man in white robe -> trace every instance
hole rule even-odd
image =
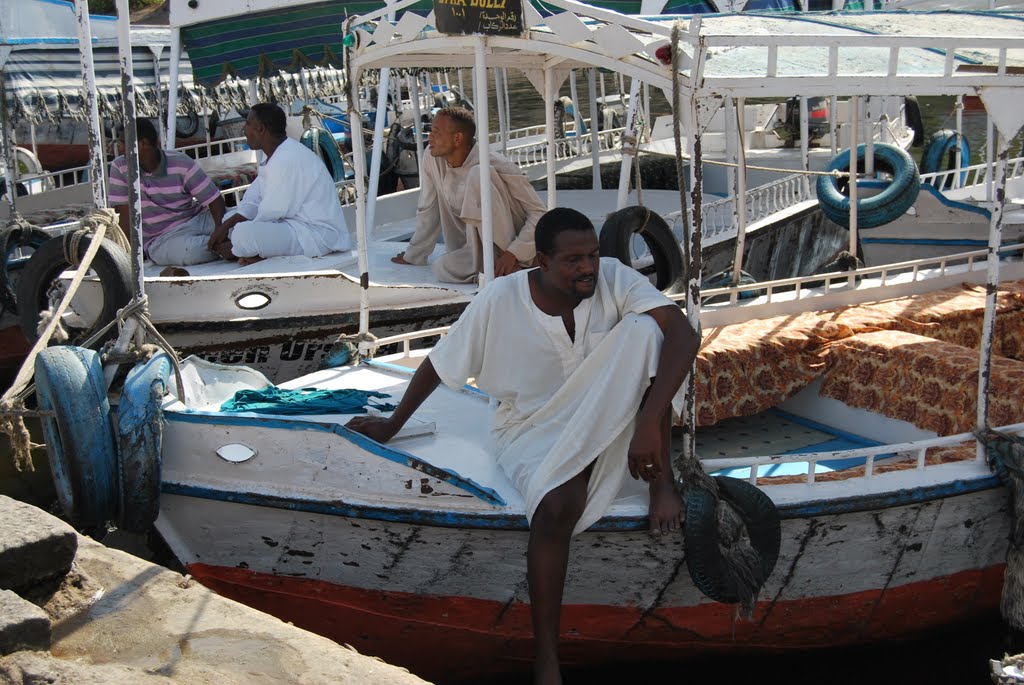
[[[285,131],[286,119],[283,111],[274,104],[260,103],[250,109],[243,131],[250,147],[257,151],[258,176],[245,193],[242,200],[210,238],[209,247],[228,260],[238,259],[243,266],[269,257],[301,255],[313,257],[350,249],[350,238],[335,185],[323,162],[310,149],[287,137]]]
[[[357,417],[347,426],[383,443],[390,439],[440,382],[458,389],[470,378],[498,402],[494,428],[498,462],[523,495],[531,527],[526,562],[537,653],[534,668],[536,683],[560,683],[557,654],[560,608],[571,536],[586,529],[601,517],[629,475],[649,482],[651,531],[660,534],[679,529],[683,507],[674,482],[670,462],[671,400],[694,361],[699,339],[678,308],[641,275],[613,259],[600,259],[596,234],[590,220],[576,210],[561,208],[546,213],[536,225],[538,267],[488,284],[419,367],[399,405],[390,417]]]
[[[429,136],[429,146],[420,166],[420,189],[417,210],[417,227],[407,249],[391,260],[401,264],[424,265],[434,249],[439,233],[443,238],[447,252],[431,265],[436,278],[443,282],[473,282],[483,270],[483,249],[481,235],[482,213],[480,203],[480,147],[474,140],[476,128],[472,113],[461,107],[442,108],[435,116]],[[491,213],[496,276],[503,276],[533,263],[536,252],[533,236],[536,223],[546,209],[524,173],[508,159],[492,152],[490,156]]]

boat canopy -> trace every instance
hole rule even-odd
[[[3,79],[10,121],[56,122],[63,118],[86,119],[76,13],[74,3],[61,0],[22,0],[18,2],[0,3],[0,73]],[[131,29],[133,63],[139,113],[145,116],[158,116],[161,112],[160,102],[166,102],[168,64],[171,33],[167,27],[139,26]],[[98,106],[101,116],[120,120],[121,78],[115,17],[92,15],[89,20],[92,34]],[[182,70],[179,83],[183,92],[193,91],[190,70]],[[183,104],[193,100],[186,95]]]

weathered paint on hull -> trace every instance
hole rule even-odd
[[[823,500],[782,508],[783,536],[778,564],[763,592],[754,620],[733,622],[733,607],[710,602],[693,586],[686,571],[684,546],[679,535],[661,541],[639,530],[585,532],[572,545],[563,623],[566,663],[598,664],[633,660],[680,659],[710,652],[778,651],[860,644],[906,637],[994,612],[998,606],[1010,519],[1004,489],[991,487],[910,504],[857,508],[835,515]],[[516,670],[530,659],[530,629],[525,570],[526,529],[486,529],[412,523],[400,510],[380,520],[307,511],[300,501],[261,506],[164,493],[158,528],[192,575],[217,591],[434,679],[469,678]]]
[[[562,615],[562,654],[565,665],[667,661],[680,660],[717,653],[740,655],[866,644],[911,637],[944,626],[995,614],[998,606],[1004,566],[1000,565],[885,590],[874,590],[839,596],[759,603],[752,621],[734,620],[734,607],[715,603],[659,609],[647,614],[641,607],[566,605]],[[528,604],[512,604],[462,597],[435,597],[343,587],[311,579],[285,577],[196,563],[187,570],[203,584],[222,594],[305,628],[407,668],[421,676],[449,681],[525,671],[530,661],[532,636]]]

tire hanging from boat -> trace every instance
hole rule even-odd
[[[345,177],[344,164],[337,146],[331,133],[323,128],[313,127],[303,132],[300,142],[315,153],[324,163],[335,182],[343,181]]]
[[[916,164],[911,156],[900,148],[892,145],[877,143],[874,147],[874,169],[889,173],[893,179],[880,194],[870,197],[857,198],[857,229],[866,229],[884,225],[903,215],[916,201],[920,188],[920,178]],[[849,228],[850,199],[848,195],[849,179],[823,175],[817,178],[817,194],[820,208],[827,218],[841,226]],[[825,171],[849,171],[851,152],[847,149],[836,156]],[[857,170],[863,170],[867,146],[862,144],[857,147]]]
[[[730,572],[731,565],[722,550],[737,547],[720,540],[718,515],[715,496],[708,490],[701,487],[688,487],[686,495],[686,519],[683,531],[688,571],[696,587],[707,596],[715,601],[732,604],[743,601],[741,586],[762,587],[776,565],[781,544],[781,525],[777,509],[771,499],[761,490],[745,480],[721,476],[715,476],[720,498],[733,507],[743,521],[750,545],[758,554],[759,562],[754,570],[755,577],[744,584]]]
[[[682,292],[685,287],[682,250],[666,221],[658,214],[643,206],[632,206],[613,212],[607,216],[599,235],[600,256],[614,257],[632,269],[631,245],[634,234],[641,236],[653,256],[657,288],[668,295]]]
[[[15,226],[4,230],[0,231],[0,255],[3,259],[3,263],[0,269],[0,303],[7,312],[14,314],[18,314],[17,301],[17,293],[14,285],[11,281],[12,266],[19,270],[23,269],[27,260],[23,264],[20,260],[16,263],[12,262],[13,254],[16,250],[30,248],[34,251],[53,237],[41,229]]]
[[[922,155],[921,173],[926,174],[950,171],[956,168],[956,158],[955,154],[958,144],[958,138],[961,155],[961,167],[970,165],[970,147],[966,136],[958,135],[956,131],[948,129],[943,129],[933,133],[929,138]],[[966,172],[961,172],[961,182],[966,181]],[[948,179],[946,186],[950,187],[952,179]]]
[[[114,517],[117,507],[117,481],[115,447],[103,370],[98,353],[89,349],[70,346],[56,346],[43,349],[35,360],[35,384],[39,409],[53,414],[40,417],[58,499],[64,513],[77,527],[101,526]]]
[[[169,357],[161,352],[144,364],[137,365],[129,371],[121,392],[117,415],[117,456],[119,491],[118,525],[121,529],[137,533],[146,532],[158,517],[161,479],[162,405],[172,367]]]
[[[18,316],[22,331],[30,342],[37,341],[40,313],[50,307],[48,293],[53,283],[67,269],[75,267],[66,259],[74,233],[48,240],[39,247],[29,260],[20,277],[17,288]],[[130,301],[132,295],[131,262],[126,252],[113,242],[105,237],[90,267],[97,275],[102,289],[103,301],[101,312],[92,326],[74,336],[72,341],[85,340],[91,333],[114,319],[118,311]],[[88,237],[78,242],[77,260],[84,255],[92,238]],[[104,335],[104,341],[116,335],[116,328]]]

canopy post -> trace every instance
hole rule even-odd
[[[503,95],[506,87],[503,70],[499,68],[494,70],[496,98],[497,100],[496,105],[498,118],[499,134],[498,138],[501,145],[502,153],[506,155],[508,146],[508,132],[509,126],[507,121]],[[489,149],[489,138],[487,144]]]
[[[743,256],[745,244],[745,234],[747,223],[746,190],[746,174],[745,139],[743,135],[745,123],[745,98],[736,98],[735,109],[735,123],[740,135],[740,144],[738,148],[738,163],[735,176],[735,189],[736,199],[735,206],[737,231],[732,286],[739,285],[743,261]],[[738,294],[734,292],[730,297],[733,302],[737,299]]]
[[[474,95],[478,95],[475,105],[478,140],[477,141],[479,161],[481,203],[481,242],[484,267],[483,282],[484,286],[494,280],[494,250],[492,216],[492,203],[490,177],[489,120],[487,89],[486,56],[487,40],[485,36],[478,35],[475,42]]]
[[[123,111],[129,199],[128,205],[129,223],[133,238],[131,243],[134,292],[135,298],[140,299],[144,293],[142,209],[140,171],[136,122],[136,101],[131,42],[128,0],[117,0],[117,17],[119,53],[122,87],[122,103]]]
[[[581,110],[579,101],[576,74],[576,70],[571,70],[569,75],[570,83],[570,95],[573,106],[575,137],[576,156],[579,157],[583,154],[582,140],[583,130]]]
[[[801,140],[801,160],[802,170],[806,172],[810,170],[809,159],[809,122],[808,99],[804,96],[800,96],[799,101],[800,128]],[[804,197],[810,197],[810,182],[808,174],[804,173],[801,177],[801,184]]]
[[[12,143],[13,127],[9,120],[6,93],[6,76],[4,70],[0,69],[0,124],[3,128],[3,154],[5,166],[5,172],[6,195],[12,216],[16,211],[16,201],[17,191],[14,171],[16,167],[15,155]]]
[[[75,0],[79,39],[79,50],[84,86],[83,92],[86,100],[87,122],[90,153],[89,176],[94,206],[98,208],[106,208],[107,204],[105,188],[104,159],[97,101],[97,97],[90,17],[86,0]],[[33,150],[35,153],[34,129],[33,125]]]
[[[557,144],[554,128],[554,109],[556,93],[553,70],[549,66],[543,71],[544,79],[545,132],[547,140],[546,171],[547,195],[547,205],[549,210],[556,207],[556,187],[555,168]]]
[[[424,149],[422,138],[423,129],[420,94],[420,84],[419,77],[410,75],[407,79],[407,84],[413,112],[414,122],[413,126],[418,166],[422,164]]]
[[[629,193],[630,177],[633,161],[633,152],[636,147],[635,138],[637,134],[635,128],[636,109],[638,105],[640,86],[640,79],[633,78],[631,83],[628,106],[625,122],[625,129],[622,136],[623,146],[616,209],[621,209],[625,207]]]
[[[999,199],[991,205],[989,238],[986,257],[987,273],[987,281],[984,316],[983,318],[979,367],[977,416],[976,420],[978,431],[988,427],[989,389],[991,379],[992,345],[995,323],[1000,264],[998,252],[1002,237],[1002,220],[1006,202],[1007,162],[1011,142],[998,130],[998,156],[996,160],[995,173],[989,176],[987,185],[992,186],[992,196]],[[978,441],[979,459],[983,459],[983,446]]]
[[[858,233],[857,229],[858,195],[857,189],[858,171],[858,153],[859,145],[858,138],[859,134],[858,129],[860,102],[860,96],[852,96],[850,100],[850,122],[851,128],[850,137],[851,141],[850,145],[849,194],[850,207],[849,214],[849,251],[851,255],[857,256]],[[849,278],[849,284],[851,288],[855,286],[855,278],[852,274]]]
[[[959,170],[965,166],[962,156],[963,120],[963,95],[957,95],[955,104],[956,116],[956,144],[954,148],[955,162],[955,168]],[[952,180],[954,189],[960,188],[960,183],[961,173],[954,173]]]
[[[176,139],[178,95],[178,88],[180,69],[180,60],[182,51],[181,40],[181,29],[176,27],[172,30],[171,35],[167,110],[166,133],[167,149],[175,148]]]
[[[383,134],[387,110],[387,103],[390,74],[390,68],[381,68],[379,78],[373,138],[367,196],[368,196],[366,219],[367,226],[372,228],[375,224],[375,210],[378,193],[383,143]],[[353,136],[362,135],[361,129],[350,126],[350,132]]]
[[[352,70],[348,75],[348,118],[352,134],[352,145],[354,161],[354,184],[356,192],[355,214],[356,218],[356,240],[358,267],[360,275],[360,314],[359,318],[360,354],[365,356],[370,350],[363,345],[368,343],[367,338],[369,331],[369,291],[367,221],[366,157],[365,142],[362,133],[362,118],[360,107],[358,71]]]
[[[601,171],[599,162],[601,141],[600,134],[600,120],[601,114],[597,104],[596,81],[596,68],[589,68],[588,73],[589,108],[591,121],[590,129],[591,145],[592,179],[592,189],[597,190],[602,190]]]

